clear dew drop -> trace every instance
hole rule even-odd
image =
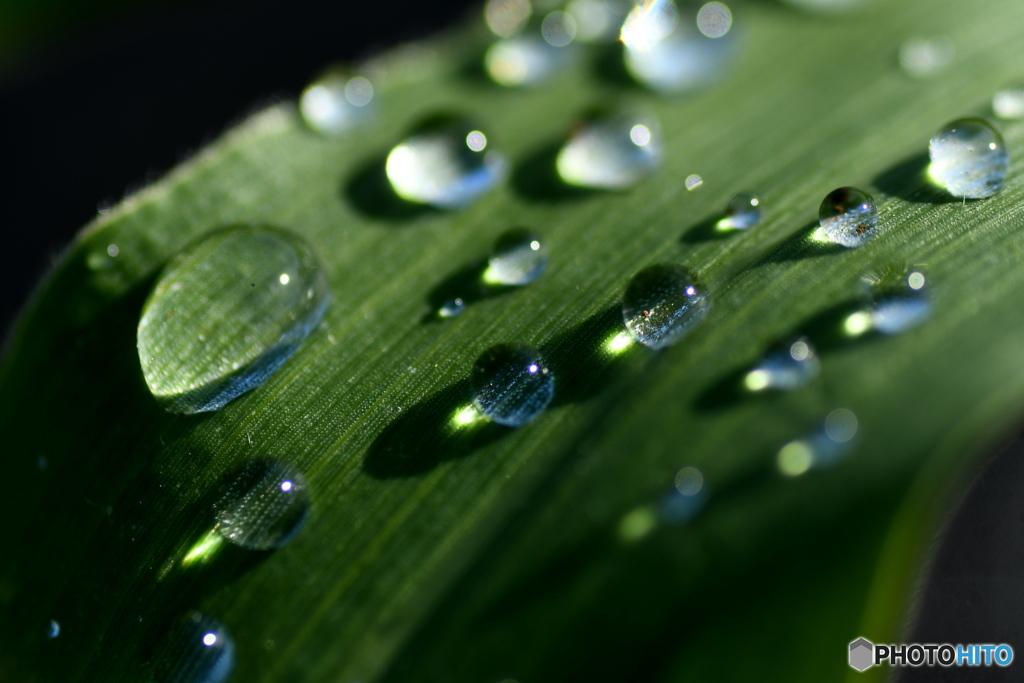
[[[722,80],[737,56],[739,43],[732,27],[732,13],[726,5],[720,2],[676,5],[672,0],[644,0],[633,8],[623,23],[620,32],[620,39],[624,45],[624,59],[627,69],[636,80],[654,90],[662,92],[682,92],[708,87]]]
[[[530,87],[543,83],[563,69],[571,60],[571,51],[559,46],[552,45],[541,36],[534,34],[520,34],[497,42],[491,45],[485,54],[484,61],[485,68],[490,78],[500,85],[508,87]]]
[[[992,125],[982,119],[966,118],[950,122],[937,132],[930,142],[929,149],[930,161],[929,176],[955,197],[972,198],[986,198],[995,194],[1003,187],[1009,166],[1009,157],[1003,137]]]
[[[518,228],[505,232],[497,241],[483,276],[484,283],[495,285],[520,286],[533,282],[544,272],[548,261],[548,248],[545,240],[535,232],[524,228]]]
[[[837,464],[849,454],[859,429],[858,417],[850,409],[838,408],[831,411],[820,426],[806,437],[788,443],[779,450],[776,459],[777,467],[783,475],[792,477],[799,476],[814,468],[828,467]]]
[[[841,187],[829,193],[822,202],[819,209],[819,222],[828,240],[836,244],[849,248],[861,247],[876,235],[878,224],[878,215],[876,205],[872,197],[862,190],[852,187]]]
[[[902,44],[899,50],[899,63],[904,72],[914,78],[929,78],[943,71],[951,62],[955,54],[954,44],[947,38],[943,36],[939,36],[928,38],[917,36],[909,39]]]
[[[599,114],[588,119],[574,129],[555,160],[557,171],[562,180],[571,185],[596,189],[622,189],[635,185],[659,167],[663,154],[660,127],[653,118],[627,114]]]
[[[757,195],[750,193],[738,193],[731,198],[727,204],[724,217],[718,224],[719,228],[730,230],[730,229],[745,230],[749,229],[760,223],[763,217],[763,202]]]
[[[516,343],[498,344],[484,352],[477,360],[472,369],[471,378],[474,405],[487,417],[498,424],[514,428],[523,426],[542,414],[553,398],[555,389],[555,377],[537,350],[525,345]]]
[[[504,178],[507,165],[505,156],[489,148],[489,140],[481,129],[461,119],[443,116],[436,117],[420,126],[412,136],[392,149],[386,160],[386,174],[396,194],[407,201],[448,209],[463,208],[493,188]]]
[[[852,314],[847,321],[848,325],[856,326],[859,314],[863,319],[861,325],[868,330],[873,330],[886,335],[897,335],[919,326],[931,316],[932,304],[928,290],[926,278],[923,272],[915,269],[905,272],[866,276],[865,278],[871,285],[871,303],[865,312]]]
[[[236,545],[249,550],[266,551],[283,547],[296,536],[307,518],[310,504],[308,489],[304,475],[294,466],[273,458],[254,458],[230,475],[224,491],[214,506],[217,533]]]
[[[223,626],[211,617],[196,611],[191,611],[173,625],[154,659],[152,683],[222,683],[229,678],[234,667],[235,647],[233,639]]]
[[[326,279],[309,246],[298,237],[275,228],[238,226],[213,233],[191,246],[168,264],[143,308],[137,335],[139,357],[145,381],[155,398],[170,412],[191,413],[215,410],[267,380],[286,361],[321,320],[331,298]]]
[[[336,72],[328,74],[306,87],[299,99],[299,110],[304,121],[309,128],[322,134],[330,136],[339,135],[367,118],[374,93],[373,84],[364,77],[358,76],[352,77]]]
[[[660,349],[676,343],[689,334],[706,316],[711,307],[710,299],[707,291],[684,266],[674,264],[658,264],[642,270],[630,280],[623,298],[622,309],[625,326],[636,341],[652,349]]]
[[[793,390],[804,386],[817,377],[820,372],[820,361],[813,346],[807,338],[799,338],[787,344],[781,349],[769,353],[744,377],[744,385],[750,391],[759,391],[770,389],[781,391]]]
[[[1024,119],[1024,87],[1018,87],[1001,90],[993,96],[992,107],[994,114],[1001,119],[1013,120],[1018,119]]]
[[[452,318],[462,313],[465,309],[466,305],[463,299],[458,297],[448,300],[439,308],[437,313],[440,318]]]

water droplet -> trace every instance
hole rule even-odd
[[[504,177],[507,164],[504,155],[487,149],[488,141],[481,129],[463,120],[442,116],[427,121],[409,138],[392,149],[387,158],[386,165],[387,176],[396,194],[408,201],[448,209],[463,208],[492,188]]]
[[[569,63],[572,53],[565,48],[553,46],[540,36],[533,34],[523,34],[501,40],[490,46],[485,55],[485,68],[492,79],[497,83],[506,87],[531,86],[543,83]]]
[[[926,38],[917,36],[909,39],[902,44],[899,50],[899,62],[904,71],[913,78],[927,78],[935,75],[947,67],[954,57],[955,51],[953,44],[948,38],[941,36]]]
[[[167,265],[144,307],[138,329],[138,351],[143,374],[152,394],[171,412],[190,413],[215,410],[265,381],[286,361],[321,320],[330,298],[326,279],[309,246],[296,236],[274,228],[238,226],[215,232],[186,250]]]
[[[819,209],[819,221],[827,238],[832,242],[848,248],[855,248],[864,245],[874,237],[878,223],[877,209],[873,198],[867,193],[855,187],[841,187],[828,194],[822,202]]]
[[[61,630],[59,623],[55,620],[50,620],[47,630],[47,637],[51,639],[57,638],[60,634]]]
[[[671,524],[681,524],[690,520],[705,506],[707,497],[702,471],[695,467],[683,467],[676,474],[673,488],[661,497],[658,506],[659,513],[665,522]]]
[[[549,405],[554,395],[555,385],[554,375],[536,350],[523,344],[509,343],[494,346],[483,353],[474,364],[471,375],[474,404],[486,416],[496,423],[510,427],[521,427],[539,416]]]
[[[829,413],[821,426],[805,438],[790,442],[781,448],[777,456],[777,465],[782,474],[789,476],[799,476],[813,468],[830,466],[838,463],[849,453],[859,429],[858,419],[852,411],[844,408],[838,408]]]
[[[234,667],[235,646],[232,638],[223,626],[211,617],[196,611],[190,611],[174,625],[159,650],[154,663],[153,683],[221,683],[227,680]]]
[[[532,13],[532,7],[529,0],[487,0],[484,10],[486,22],[491,30],[500,37],[509,37],[521,31],[526,25]]]
[[[365,119],[369,112],[369,105],[373,97],[374,91],[370,81],[360,76],[353,77],[339,72],[331,72],[309,85],[299,97],[299,109],[305,123],[313,130],[326,135],[339,135]]]
[[[946,125],[931,139],[929,149],[930,158],[929,175],[955,197],[974,198],[984,198],[992,196],[1002,188],[1008,171],[1009,159],[1005,143],[1000,133],[989,122],[976,118],[966,118],[953,121]]]
[[[623,298],[623,317],[626,327],[635,340],[652,349],[660,349],[676,343],[692,331],[706,316],[712,305],[707,291],[685,267],[675,264],[658,264],[642,270],[630,280]]]
[[[295,467],[274,458],[256,458],[247,462],[231,475],[225,490],[214,506],[217,532],[226,539],[243,548],[260,551],[273,550],[284,546],[295,537],[307,518],[310,502],[305,476]]]
[[[562,11],[555,11],[548,14],[542,22],[541,31],[542,36],[546,42],[555,47],[564,47],[570,44],[575,38],[577,29],[576,23],[572,15]]]
[[[713,85],[722,79],[738,52],[738,42],[732,27],[732,15],[727,6],[719,2],[710,2],[699,6],[689,3],[678,6],[671,0],[645,0],[637,4],[624,21],[620,33],[620,39],[625,45],[624,59],[627,69],[640,82],[655,90],[665,92],[681,92]]]
[[[725,217],[717,224],[720,229],[738,229],[745,230],[756,226],[763,219],[763,207],[761,199],[756,194],[746,193],[740,193],[733,196],[728,202],[725,213]]]
[[[115,244],[111,244],[107,247],[106,251],[109,257],[113,258],[119,256],[119,247]]]
[[[800,338],[788,344],[783,348],[768,354],[745,376],[744,384],[749,391],[758,391],[772,389],[783,391],[796,389],[805,385],[817,377],[820,371],[820,363],[813,346],[807,338]]]
[[[466,305],[463,299],[456,297],[445,302],[438,311],[438,316],[442,318],[449,318],[454,317],[462,313],[465,309]]]
[[[998,117],[1004,119],[1024,119],[1024,87],[1017,87],[1002,90],[996,93],[993,98],[992,106],[994,114]]]
[[[690,174],[685,180],[685,186],[688,191],[693,191],[700,188],[703,184],[703,181],[702,177],[696,174]]]
[[[544,272],[548,259],[548,249],[545,240],[533,231],[523,228],[507,231],[499,238],[489,259],[487,268],[482,276],[485,284],[513,286],[521,286],[533,282]]]
[[[662,145],[659,127],[655,119],[628,114],[597,114],[575,128],[557,156],[556,164],[559,175],[569,185],[599,189],[622,189],[634,185],[654,171],[660,165],[662,158]]]
[[[567,11],[575,20],[577,28],[576,39],[583,42],[610,42],[617,37],[618,31],[630,8],[628,3],[617,0],[572,0],[567,7]]]
[[[865,275],[863,279],[871,285],[871,303],[865,311],[855,312],[848,317],[845,324],[846,331],[853,336],[871,330],[888,335],[897,335],[916,327],[926,321],[930,316],[932,309],[931,299],[926,286],[926,278],[922,270],[914,269],[909,271],[899,268],[888,268],[878,272]]]

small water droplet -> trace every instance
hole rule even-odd
[[[364,77],[359,76],[351,77],[347,74],[332,71],[309,85],[299,97],[299,109],[305,123],[313,130],[328,136],[339,135],[366,119],[374,92],[372,83]]]
[[[688,191],[693,191],[700,188],[703,184],[703,180],[701,176],[696,174],[690,174],[685,180],[685,186]]]
[[[781,448],[777,455],[777,465],[782,474],[793,477],[801,475],[813,468],[835,465],[849,453],[859,429],[859,423],[855,414],[849,409],[839,408],[829,412],[821,426],[805,438],[790,442]]]
[[[675,264],[658,264],[642,270],[630,280],[623,298],[623,318],[626,327],[635,340],[652,349],[659,349],[675,344],[691,332],[706,316],[711,306],[708,292],[685,267]]]
[[[521,427],[539,416],[549,405],[554,395],[555,387],[554,375],[538,352],[529,346],[516,343],[498,344],[484,352],[475,362],[471,375],[474,405],[486,416],[496,423],[510,427]]]
[[[796,389],[805,385],[817,377],[820,371],[820,362],[813,346],[807,338],[800,338],[786,345],[781,349],[767,354],[745,377],[744,384],[749,391],[757,391],[769,389],[784,391]]]
[[[55,620],[50,620],[47,630],[47,637],[51,639],[57,638],[60,634],[61,630],[59,623]]]
[[[902,44],[899,50],[899,62],[905,73],[915,78],[926,78],[936,75],[947,67],[954,57],[955,51],[954,45],[948,38],[941,36],[926,38],[917,36],[909,39]]]
[[[138,328],[138,351],[143,374],[152,394],[171,412],[191,413],[215,410],[267,380],[292,354],[321,320],[330,298],[326,279],[309,246],[296,236],[274,228],[238,226],[214,232],[181,253],[167,265],[144,307]]]
[[[154,663],[153,683],[222,683],[228,679],[234,667],[235,646],[232,638],[223,626],[211,617],[196,611],[191,611],[174,624],[159,650]]]
[[[571,51],[564,48],[554,46],[538,35],[532,33],[518,35],[498,41],[490,46],[485,54],[484,61],[486,71],[495,82],[506,87],[533,86],[543,83],[558,72],[569,63],[572,55]]]
[[[568,184],[582,187],[600,189],[622,189],[634,185],[657,169],[662,159],[662,145],[659,125],[653,118],[627,114],[596,114],[575,128],[557,156],[556,165],[560,177]]]
[[[865,275],[864,280],[871,285],[871,303],[865,311],[853,313],[846,320],[847,331],[854,334],[873,330],[886,335],[897,335],[920,325],[930,317],[932,310],[932,305],[924,273],[918,269],[908,270],[896,268],[889,268],[876,273]],[[858,324],[865,329],[857,330]]]
[[[483,279],[486,284],[513,286],[521,286],[533,282],[544,272],[548,259],[548,250],[546,242],[541,236],[530,230],[523,228],[518,228],[505,232],[497,241],[488,262],[488,266],[483,275]]]
[[[224,491],[214,506],[217,532],[232,543],[250,550],[265,551],[283,547],[295,537],[307,518],[310,504],[307,484],[304,475],[294,466],[274,458],[253,458],[230,475]]]
[[[617,37],[619,28],[630,8],[629,3],[618,0],[572,0],[567,7],[567,11],[575,20],[577,28],[576,37],[578,41],[593,43],[600,42],[611,42]]]
[[[929,152],[931,162],[928,170],[930,177],[955,197],[974,198],[984,198],[992,196],[1002,188],[1008,171],[1009,159],[1005,143],[1000,133],[989,122],[976,118],[966,118],[953,121],[944,126],[930,141]]]
[[[732,26],[732,13],[724,3],[714,2],[698,5],[688,3],[678,6],[671,0],[645,0],[635,6],[623,23],[619,37],[625,46],[624,57],[627,69],[638,81],[657,91],[668,92],[681,92],[709,86],[721,81],[738,52],[738,42]]]
[[[462,313],[465,309],[466,305],[462,298],[456,297],[445,302],[438,311],[438,316],[442,318],[449,318],[454,317]]]
[[[119,252],[119,247],[115,244],[109,244],[106,250],[107,254],[112,258],[118,256]]]
[[[1024,119],[1024,87],[1016,87],[1002,90],[996,93],[993,98],[992,107],[994,114],[998,117],[1004,119]]]
[[[447,209],[463,208],[494,187],[505,175],[507,163],[503,155],[488,148],[487,139],[481,129],[463,120],[440,115],[422,124],[412,136],[392,149],[386,160],[386,174],[396,194],[405,200]]]
[[[819,221],[827,238],[832,242],[848,248],[860,247],[872,239],[877,231],[878,217],[876,205],[872,197],[862,190],[852,187],[841,187],[828,194],[822,202],[819,209]]]
[[[667,524],[682,524],[693,518],[706,504],[707,497],[703,474],[697,467],[683,467],[676,474],[673,488],[659,499],[658,509],[661,517]]]
[[[551,45],[559,48],[567,46],[574,40],[577,30],[576,22],[571,14],[563,11],[553,11],[544,18],[541,28],[541,33],[544,40]]]
[[[484,11],[486,23],[493,32],[500,37],[509,37],[521,31],[526,25],[532,13],[532,7],[529,0],[488,0],[485,4]]]
[[[717,223],[720,229],[734,229],[745,230],[756,226],[763,219],[763,206],[762,201],[757,195],[750,193],[738,193],[731,198],[726,206],[725,217]]]

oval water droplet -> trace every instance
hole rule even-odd
[[[366,77],[357,76],[353,77],[339,72],[333,72],[325,75],[307,87],[299,97],[299,110],[307,126],[313,130],[329,136],[339,135],[367,118],[374,92],[372,84]]]
[[[309,246],[298,237],[274,228],[239,226],[218,231],[195,243],[167,265],[143,309],[136,336],[142,372],[152,394],[169,412],[188,413],[215,410],[265,381],[286,361],[321,320],[330,298],[326,279]]]
[[[929,147],[930,163],[928,175],[955,197],[972,198],[984,198],[992,196],[1002,188],[1008,171],[1009,159],[1005,143],[1000,133],[989,122],[976,118],[966,118],[953,121],[945,126],[931,139]]]
[[[557,171],[562,180],[571,185],[597,189],[622,189],[634,185],[657,169],[662,159],[662,143],[659,124],[651,117],[625,113],[613,114],[602,113],[590,117],[572,131],[568,140],[559,152],[556,161]]]
[[[160,648],[154,661],[154,683],[222,683],[228,679],[234,667],[235,645],[230,635],[222,625],[211,617],[192,610],[174,624]]]
[[[462,313],[465,309],[466,305],[463,299],[458,297],[447,300],[438,310],[438,316],[442,318],[449,318],[454,317]]]
[[[777,466],[782,474],[793,477],[801,475],[813,468],[828,467],[837,464],[850,452],[859,429],[859,423],[856,415],[850,409],[838,408],[829,413],[820,427],[804,438],[793,441],[783,446],[777,454]]]
[[[489,259],[487,267],[483,275],[484,283],[494,285],[521,286],[534,282],[544,271],[548,261],[548,249],[545,241],[539,234],[524,228],[518,228],[506,232],[499,238]]]
[[[640,83],[660,92],[682,92],[710,86],[721,81],[738,54],[738,42],[732,26],[732,13],[726,5],[720,2],[709,2],[701,5],[688,3],[677,6],[672,0],[645,0],[635,6],[623,23],[619,37],[624,45],[624,58],[627,69]]]
[[[731,198],[727,205],[724,218],[718,223],[718,227],[725,229],[734,229],[745,230],[756,226],[763,219],[763,208],[762,201],[757,195],[750,193],[738,193]]]
[[[708,292],[685,267],[675,264],[658,264],[642,270],[631,279],[624,294],[622,308],[625,326],[636,341],[652,349],[660,349],[678,342],[692,331],[706,316],[711,306]]]
[[[897,335],[920,325],[930,317],[932,310],[932,305],[926,284],[926,278],[921,270],[912,270],[895,277],[887,277],[877,278],[872,284],[872,301],[867,312],[870,329],[886,335]]]
[[[786,391],[802,387],[817,377],[820,371],[820,362],[813,346],[807,338],[800,338],[786,345],[781,349],[769,353],[745,376],[744,383],[749,391],[759,391],[767,389]]]
[[[1024,119],[1024,87],[1016,87],[1002,90],[996,93],[993,98],[992,107],[994,114],[998,117],[1004,119]]]
[[[477,127],[463,120],[440,115],[422,124],[412,136],[392,149],[386,160],[386,174],[396,194],[407,201],[448,209],[463,208],[491,189],[504,177],[507,164],[504,156],[490,148],[487,136]]]
[[[569,64],[572,52],[560,46],[553,46],[540,35],[532,34],[520,34],[497,42],[491,45],[485,54],[484,63],[488,75],[497,83],[506,87],[533,86],[543,83]]]
[[[472,370],[471,377],[474,404],[486,416],[496,423],[510,427],[521,427],[539,416],[549,405],[554,395],[555,377],[537,350],[525,345],[516,343],[498,344],[484,352],[477,360]]]
[[[874,237],[877,230],[878,220],[877,208],[872,197],[862,190],[852,187],[841,187],[828,194],[822,202],[819,209],[819,222],[827,238],[832,242],[848,248],[855,248],[864,245]]]
[[[256,458],[247,462],[230,476],[224,492],[214,506],[217,533],[236,545],[250,550],[265,551],[282,547],[294,538],[307,518],[310,504],[308,489],[304,475],[294,466],[273,458]]]

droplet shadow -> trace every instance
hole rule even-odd
[[[394,222],[403,222],[439,212],[428,205],[417,204],[404,200],[395,193],[387,177],[386,170],[387,153],[383,152],[374,156],[359,166],[353,174],[343,181],[341,193],[343,198],[361,213],[369,217]]]
[[[719,227],[724,217],[720,214],[711,216],[700,222],[686,231],[680,238],[681,244],[696,244],[725,239],[744,232],[743,230]]]
[[[428,292],[427,303],[430,309],[421,320],[422,323],[436,323],[445,319],[438,313],[442,307],[455,299],[461,299],[466,308],[485,299],[495,298],[515,291],[521,287],[487,284],[483,277],[489,262],[485,259],[477,259],[456,270]]]
[[[827,241],[815,239],[814,235],[821,225],[816,220],[809,223],[788,238],[783,241],[754,263],[755,266],[784,263],[841,253],[848,251],[846,247]]]
[[[955,197],[936,185],[928,176],[929,156],[928,152],[920,152],[902,160],[873,178],[873,186],[885,194],[915,203],[940,204],[963,202],[963,198]]]
[[[592,70],[597,79],[607,85],[620,89],[647,93],[646,89],[631,76],[625,65],[623,52],[624,48],[620,42],[615,42],[599,46],[595,49],[592,64]]]

